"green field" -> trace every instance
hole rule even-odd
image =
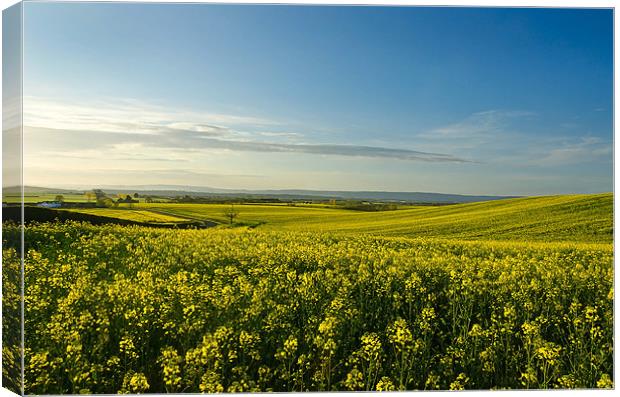
[[[368,212],[321,207],[255,204],[236,205],[235,210],[239,212],[235,222],[251,225],[259,225],[260,229],[360,233],[387,236],[429,237],[472,239],[549,241],[577,241],[610,243],[613,238],[613,194],[608,193],[593,195],[552,196],[499,200],[495,201],[434,207],[422,206],[383,212]],[[231,205],[217,204],[138,204],[136,208],[154,210],[180,217],[221,222],[226,222],[224,212]]]
[[[171,222],[175,219],[220,221],[222,226],[197,230],[158,229],[147,227],[54,222],[26,226],[25,276],[26,394],[100,393],[379,390],[610,388],[613,383],[613,194],[526,198],[436,207],[416,207],[383,212],[365,212],[318,206],[238,204],[236,225],[224,225],[226,204],[137,204],[134,209],[91,209],[87,213],[148,222]],[[10,223],[3,225],[3,292],[7,318],[19,308],[19,290],[15,281],[21,264],[16,251],[20,228]],[[18,374],[16,345],[2,350],[7,374]],[[10,321],[3,322],[3,333],[11,335]]]
[[[33,193],[25,193],[24,196],[24,203],[53,202],[56,198],[58,194],[53,193],[51,194],[43,193],[39,194]],[[64,201],[71,202],[89,202],[85,195],[81,194],[66,194],[62,194]],[[21,195],[15,194],[3,194],[3,202],[12,203],[17,203],[21,202]]]
[[[589,195],[567,195],[508,199],[485,202],[439,206],[402,206],[396,211],[369,212],[352,210],[321,204],[235,204],[234,208],[238,215],[235,220],[236,226],[248,226],[271,230],[312,231],[355,234],[360,233],[384,236],[455,238],[475,240],[574,241],[609,243],[613,238],[613,223],[611,214],[613,210],[613,195],[609,193]],[[122,203],[116,208],[72,209],[67,210],[134,221],[159,223],[180,222],[191,220],[210,221],[227,224],[228,220],[224,213],[231,208],[229,204],[136,203],[131,205]],[[53,200],[53,195],[27,196],[27,202]],[[73,198],[67,196],[67,201]],[[83,196],[78,197],[85,201]]]
[[[72,212],[101,216],[146,223],[174,223],[187,221],[187,219],[181,217],[159,213],[147,210],[133,209],[121,209],[93,208],[83,209],[71,209]]]

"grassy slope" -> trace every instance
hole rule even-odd
[[[110,217],[140,222],[162,223],[179,222],[185,222],[187,219],[171,215],[161,214],[150,211],[142,210],[120,209],[97,208],[87,209],[70,209],[70,211],[93,215]]]
[[[262,205],[236,205],[239,214],[237,221],[252,224],[261,224],[260,229],[275,229],[362,233],[389,236],[429,237],[495,240],[566,241],[611,243],[613,239],[613,195],[609,193],[591,195],[568,195],[512,199],[437,207],[417,207],[395,211],[373,213],[327,208]],[[137,208],[152,209],[183,217],[224,221],[223,211],[228,205],[194,204],[140,204]]]

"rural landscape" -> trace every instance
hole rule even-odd
[[[377,390],[604,388],[613,387],[613,194],[514,198],[446,205],[354,202],[330,198],[264,202],[228,197],[192,197],[204,203],[181,203],[192,196],[160,197],[137,193],[110,198],[101,191],[83,193],[46,191],[26,194],[25,275],[26,392],[30,394],[98,393]],[[3,223],[3,267],[19,267],[19,229],[15,223]],[[31,209],[49,212],[65,221],[39,222],[28,218]],[[97,226],[73,214],[97,216]],[[17,305],[15,292],[4,300]],[[58,203],[58,208],[39,207],[43,204]],[[121,225],[128,220],[141,225]]]
[[[2,386],[20,395],[191,393],[614,389],[614,8],[451,7],[26,1],[3,11],[2,340]]]

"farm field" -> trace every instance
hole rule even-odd
[[[22,396],[149,394],[266,393],[541,390],[581,389],[590,394],[616,390],[615,253],[615,116],[614,11],[613,7],[347,5],[174,3],[27,1],[3,9],[3,58],[2,233],[2,387]]]
[[[262,229],[277,230],[359,233],[387,236],[396,236],[506,240],[603,242],[608,244],[613,240],[612,230],[613,194],[534,197],[435,207],[421,206],[393,211],[369,212],[319,207],[254,204],[234,205],[238,215],[235,222],[256,226]],[[137,204],[136,208],[154,210],[180,217],[227,222],[223,212],[231,206],[222,204]]]
[[[607,215],[613,210],[613,194],[607,193],[592,195],[570,195],[521,198],[440,206],[400,206],[399,210],[368,212],[321,204],[235,204],[235,226],[246,226],[269,230],[313,231],[354,234],[359,233],[382,236],[393,236],[451,238],[475,240],[574,241],[607,243],[613,240],[613,219]],[[62,210],[148,223],[172,223],[188,221],[211,221],[226,225],[229,221],[225,214],[231,208],[230,204],[204,204],[142,203],[121,204],[116,208],[66,208]]]
[[[46,223],[26,227],[26,392],[30,394],[179,392],[551,388],[604,388],[613,386],[613,291],[612,194],[536,198],[372,213],[346,210],[265,205],[238,205],[240,222],[264,222],[255,227],[220,227],[198,230],[180,230],[114,225],[95,226],[85,223]],[[180,217],[218,219],[226,205],[139,205],[135,213],[164,210]],[[3,255],[5,269],[18,269],[19,259],[14,248],[19,229],[7,223],[3,227]],[[16,292],[4,291],[9,305],[18,298]],[[410,237],[425,230],[430,237]]]
[[[24,196],[24,203],[35,203],[47,201],[48,202],[54,202],[58,194],[33,194],[26,193]],[[82,194],[62,194],[65,201],[70,202],[88,202],[88,199]],[[16,194],[3,194],[3,201],[9,203],[17,203],[21,202],[21,196]]]
[[[466,242],[451,240],[341,236],[308,232],[274,231],[241,228],[225,230],[158,230],[141,227],[104,226],[71,223],[38,225],[27,229],[28,252],[26,262],[26,391],[33,394],[58,393],[172,392],[451,389],[605,387],[612,385],[613,253],[611,244],[499,242]],[[5,226],[5,262],[17,266],[19,260],[8,242],[18,230]]]
[[[147,210],[129,209],[92,208],[84,209],[80,208],[78,209],[72,209],[69,211],[86,214],[109,217],[133,221],[151,223],[168,223],[183,222],[187,220],[187,219],[177,216],[167,215]]]

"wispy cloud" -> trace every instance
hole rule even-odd
[[[78,188],[90,188],[94,186],[117,185],[127,183],[133,186],[137,185],[153,185],[160,184],[183,185],[214,186],[236,183],[242,186],[256,184],[263,180],[265,176],[257,174],[226,172],[200,172],[192,169],[178,168],[163,169],[159,168],[129,168],[111,165],[113,166],[78,169],[61,167],[54,173],[49,173],[49,167],[30,167],[29,172],[29,181],[37,184],[55,187]],[[70,174],[71,178],[66,177]]]
[[[450,155],[405,149],[355,145],[288,143],[279,143],[248,140],[237,140],[214,138],[195,131],[183,130],[176,130],[174,134],[161,134],[151,135],[145,140],[142,134],[119,134],[99,131],[65,130],[31,127],[26,127],[27,135],[32,147],[36,150],[39,142],[50,142],[40,147],[39,152],[58,157],[87,157],[91,155],[108,159],[113,159],[133,153],[145,160],[154,160],[146,154],[155,149],[176,156],[183,153],[188,154],[204,151],[217,150],[268,153],[291,153],[333,156],[377,158],[412,161],[465,163],[471,161]]]
[[[530,117],[535,115],[535,113],[526,111],[504,110],[488,110],[474,113],[460,121],[428,131],[419,135],[420,137],[428,139],[474,140],[482,138],[490,138],[505,130],[510,121],[519,118]]]
[[[494,154],[504,156],[506,149],[513,150],[515,147],[514,143],[527,138],[527,134],[522,133],[514,126],[537,116],[534,112],[515,110],[487,110],[473,113],[459,120],[415,134],[415,139],[421,150],[436,151],[446,151],[450,153],[457,154],[461,157],[474,159],[479,163],[493,162]]]
[[[612,160],[612,146],[610,142],[606,142],[597,137],[586,136],[576,139],[568,140],[553,148],[549,149],[544,153],[536,158],[531,160],[530,164],[542,166],[559,166],[573,164],[579,164],[597,161],[604,159]]]
[[[304,135],[300,133],[294,132],[286,132],[264,131],[260,131],[262,132],[258,132],[258,135],[268,137],[278,137],[295,138],[295,139],[303,137]]]
[[[251,174],[224,173],[200,172],[189,169],[149,169],[150,177],[156,176],[159,177],[172,177],[172,178],[181,176],[185,177],[218,178],[263,178],[263,175]],[[145,171],[142,169],[133,169],[117,168],[115,171],[124,175],[136,178],[144,177]],[[96,173],[105,174],[109,174],[110,170],[106,168],[102,168],[92,170]]]
[[[545,117],[534,112],[517,110],[490,110],[474,113],[459,121],[433,129],[418,135],[422,148],[433,150],[442,147],[454,153],[459,153],[463,156],[476,159],[481,163],[517,167],[544,167],[577,164],[607,160],[611,161],[612,143],[586,133],[579,134],[580,124],[573,122],[559,122],[552,133],[535,133],[541,128],[536,123]]]
[[[384,158],[406,160],[436,162],[469,162],[467,160],[445,154],[433,153],[411,150],[369,146],[347,145],[313,144],[287,144],[246,141],[248,142],[212,139],[202,139],[205,148],[222,148],[232,150],[263,152],[300,153],[322,155],[333,155],[353,157]]]
[[[25,106],[25,123],[29,132],[31,142],[36,145],[38,140],[32,138],[37,135],[50,147],[41,150],[54,150],[56,156],[76,156],[75,150],[106,150],[108,158],[117,159],[125,157],[127,145],[138,145],[130,151],[136,153],[145,152],[149,148],[167,149],[172,153],[176,151],[224,150],[233,151],[273,153],[299,153],[316,155],[391,159],[409,161],[464,163],[471,160],[439,152],[387,147],[329,143],[308,141],[299,143],[302,135],[293,131],[275,131],[271,128],[266,131],[260,129],[274,126],[276,122],[262,118],[181,111],[153,106],[139,102],[122,100],[117,103],[105,103],[100,106],[59,103],[45,99],[28,97]],[[145,161],[150,157],[145,155]]]
[[[261,117],[193,111],[180,110],[129,99],[118,99],[93,101],[92,103],[74,103],[37,97],[27,96],[24,100],[24,125],[35,127],[76,130],[87,130],[118,133],[147,134],[155,134],[163,131],[188,130],[216,135],[233,133],[233,126],[277,126],[279,122]]]

